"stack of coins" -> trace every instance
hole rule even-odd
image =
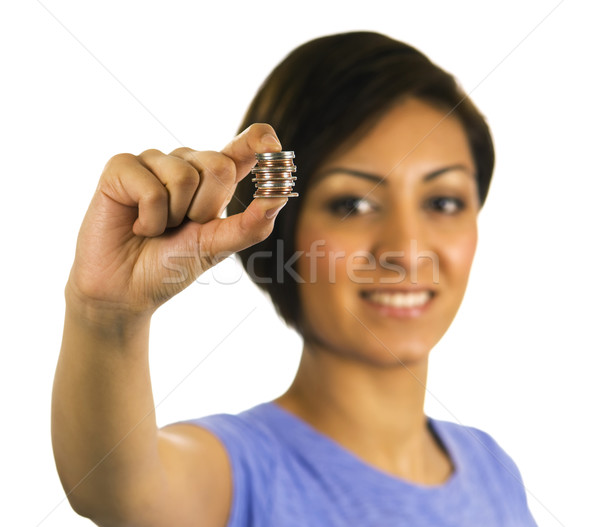
[[[253,197],[297,197],[298,193],[292,192],[296,178],[293,174],[297,171],[293,160],[295,156],[293,151],[283,151],[274,153],[256,153],[257,165],[252,169],[252,173],[255,177],[251,180],[255,183],[256,191]]]

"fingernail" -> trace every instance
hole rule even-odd
[[[278,139],[273,135],[269,133],[263,135],[260,142],[266,146],[275,147],[281,148],[281,145]]]
[[[265,218],[270,220],[274,218],[285,205],[287,201],[281,205],[280,206],[269,209],[265,212]]]

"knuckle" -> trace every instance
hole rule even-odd
[[[236,177],[236,166],[234,161],[230,158],[218,152],[209,152],[203,165],[203,179],[211,178],[217,181],[218,185],[228,192],[227,193],[231,192],[235,183]]]
[[[199,175],[196,169],[191,165],[188,162],[182,161],[173,172],[172,177],[173,183],[178,186],[188,188],[196,187],[198,183],[199,179]]]
[[[191,148],[187,147],[181,147],[174,149],[169,155],[171,156],[183,158],[184,159],[188,157],[193,151]]]
[[[161,185],[152,185],[145,189],[140,199],[153,207],[167,205],[168,201],[168,193],[165,187]]]
[[[227,183],[235,181],[236,171],[236,166],[234,161],[230,158],[226,156],[218,153],[215,157],[215,162],[213,163],[211,168],[215,176],[225,183]]]
[[[164,156],[164,155],[160,150],[156,149],[147,149],[137,156],[140,158],[143,158],[153,156]]]
[[[138,161],[135,155],[128,153],[120,153],[111,157],[106,164],[105,171],[118,169],[130,164]]]

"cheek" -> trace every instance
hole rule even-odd
[[[352,306],[356,296],[356,287],[347,271],[347,263],[349,256],[358,251],[367,250],[363,245],[368,244],[360,233],[344,231],[322,221],[311,221],[299,222],[295,246],[301,255],[297,261],[296,270],[304,282],[297,285],[304,323],[305,337],[311,334],[323,342],[334,342],[340,338],[340,332],[345,333],[348,323],[347,306]]]
[[[451,277],[465,286],[468,278],[473,261],[476,249],[478,236],[476,225],[472,229],[453,240],[452,243],[446,244],[442,251],[444,261],[446,270]]]
[[[368,242],[355,233],[341,232],[334,229],[325,229],[321,226],[306,224],[300,224],[298,230],[299,234],[296,241],[296,246],[301,254],[298,260],[297,267],[298,273],[307,284],[329,286],[329,288],[336,283],[348,281],[347,263],[352,259],[353,255],[360,254],[368,250]]]

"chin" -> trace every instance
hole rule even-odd
[[[430,348],[422,345],[409,346],[387,346],[385,350],[381,345],[378,349],[374,349],[368,354],[364,354],[366,360],[375,366],[387,368],[406,367],[410,368],[426,363],[429,357]]]
[[[323,352],[331,353],[346,361],[353,361],[366,366],[389,369],[421,365],[427,362],[432,346],[424,342],[400,343],[401,337],[397,337],[393,342],[376,338],[371,335],[360,335],[351,341],[343,342],[337,342],[324,338],[313,338],[308,340]]]

